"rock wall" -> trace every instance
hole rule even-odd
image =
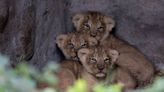
[[[68,32],[73,31],[72,23],[71,22],[71,15],[77,12],[91,10],[95,11],[99,11],[107,15],[111,16],[116,20],[117,24],[116,28],[113,30],[116,35],[123,39],[127,41],[131,44],[135,46],[140,50],[155,64],[158,69],[164,68],[164,15],[164,0],[0,0],[0,51],[1,53],[9,56],[14,64],[20,62],[24,59],[31,64],[35,65],[40,68],[44,66],[48,61],[53,61],[57,62],[63,59],[59,50],[55,44],[55,37],[59,34]]]

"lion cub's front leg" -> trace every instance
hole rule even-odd
[[[133,78],[126,70],[122,68],[118,68],[116,71],[116,76],[115,76],[117,84],[118,83],[124,84],[123,85],[123,87],[127,89],[134,89],[136,86],[136,82],[134,78],[133,80]]]
[[[62,69],[57,75],[58,79],[59,77],[59,82],[57,87],[60,92],[63,92],[67,90],[69,86],[73,85],[74,81],[75,81],[75,77],[72,72],[73,71],[71,71],[67,69]]]
[[[60,68],[59,72],[56,73],[57,77],[59,78],[59,82],[57,86],[58,91],[60,92],[64,92],[69,88],[67,87],[72,86],[76,79],[77,79],[79,70],[80,70],[81,66],[78,62],[70,61],[64,61],[60,64]]]

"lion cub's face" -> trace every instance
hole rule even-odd
[[[75,32],[74,33],[62,34],[58,36],[57,35],[56,42],[57,44],[59,48],[60,48],[67,59],[76,60],[78,60],[77,53],[77,52],[79,49],[91,46],[94,46],[98,44],[97,40],[94,38],[87,35],[83,33],[79,33]]]
[[[72,21],[77,31],[82,31],[89,34],[90,36],[94,37],[98,40],[101,40],[106,38],[109,34],[109,33],[115,25],[115,24],[114,20],[110,17],[105,16],[100,13],[96,12],[84,12],[86,13],[82,13],[76,14],[74,15]]]
[[[118,56],[118,52],[115,50],[106,50],[102,48],[98,47],[99,48],[94,47],[96,48],[88,48],[90,49],[86,48],[80,49],[78,52],[78,57],[79,57],[81,62],[86,70],[88,72],[98,78],[105,78],[109,69],[113,63],[117,60]]]

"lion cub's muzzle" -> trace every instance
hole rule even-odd
[[[103,72],[105,68],[103,64],[97,64],[98,73],[96,73],[96,77],[97,77],[101,78],[106,76],[107,75]]]
[[[71,59],[75,61],[79,61],[79,58],[76,56],[71,56]]]
[[[93,37],[96,37],[97,35],[97,33],[96,32],[92,32],[89,34]]]

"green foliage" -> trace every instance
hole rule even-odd
[[[163,77],[159,77],[157,78],[156,78],[155,82],[151,85],[145,88],[141,89],[139,89],[131,92],[164,92],[164,78]]]
[[[121,92],[122,91],[122,87],[121,84],[114,84],[110,86],[107,86],[107,87],[103,85],[99,84],[95,86],[93,90],[95,91],[93,92]]]
[[[8,59],[4,57],[1,56],[0,59],[1,64],[0,68],[1,66],[0,71],[1,71],[0,76],[0,90],[1,90],[0,92],[27,92],[27,90],[32,91],[33,88],[35,88],[35,84],[30,78],[24,77],[22,77],[18,74],[21,74],[21,72],[19,72],[15,69],[16,70],[8,69],[10,68],[6,66],[8,66]],[[28,71],[24,71],[23,73],[25,73],[26,72],[26,74],[22,74],[22,76],[27,76],[27,72]],[[24,69],[25,70],[26,66]],[[28,85],[30,86],[25,86]]]
[[[86,92],[87,88],[87,86],[86,81],[80,79],[78,80],[77,80],[73,86],[68,88],[67,92]]]
[[[52,78],[53,71],[57,69],[57,68],[56,64],[54,64],[51,63],[51,67],[49,64],[46,68],[45,71],[41,73],[37,71],[37,70],[32,67],[31,67],[24,63],[19,64],[16,68],[10,68],[8,64],[9,64],[9,60],[5,57],[4,56],[0,56],[0,92],[52,92],[56,92],[55,89],[50,88],[46,88],[41,91],[38,90],[40,89],[37,89],[37,85],[36,80],[43,81],[48,83],[55,84],[57,79],[56,78],[54,75]],[[54,65],[53,69],[52,67]]]
[[[29,66],[25,63],[22,63],[20,64],[16,67],[14,69],[9,67],[9,59],[3,56],[0,56],[0,92],[58,92],[54,89],[56,88],[47,87],[42,89],[38,89],[37,86],[37,81],[41,81],[42,82],[47,83],[50,85],[55,85],[58,81],[56,80],[59,80],[55,77],[54,72],[58,70],[58,65],[52,62],[47,65],[48,66],[44,68],[42,72],[36,71],[38,70],[33,67]],[[164,78],[156,78],[155,82],[151,85],[145,88],[141,89],[133,90],[127,92],[164,92],[164,86],[163,88],[164,82]],[[122,91],[122,87],[121,84],[115,84],[107,86],[105,86],[102,84],[98,84],[94,86],[93,91],[96,92],[120,92]],[[80,79],[75,82],[74,85],[68,88],[67,92],[86,92],[88,86],[85,80]]]
[[[55,77],[53,76],[55,76],[54,73],[54,72],[58,70],[58,65],[52,62],[51,62],[47,65],[48,66],[44,68],[43,75],[43,79],[42,77],[43,81],[44,81],[48,83],[49,84],[54,85],[52,84],[59,82],[56,80],[59,80]],[[48,77],[47,78],[47,76],[48,76]]]
[[[105,86],[102,84],[98,84],[94,86],[93,91],[96,92],[121,92],[122,90],[122,86],[120,84],[116,84],[109,86]],[[86,81],[79,79],[81,80],[77,80],[73,86],[68,88],[67,92],[87,92],[87,88],[88,84],[87,86]]]

